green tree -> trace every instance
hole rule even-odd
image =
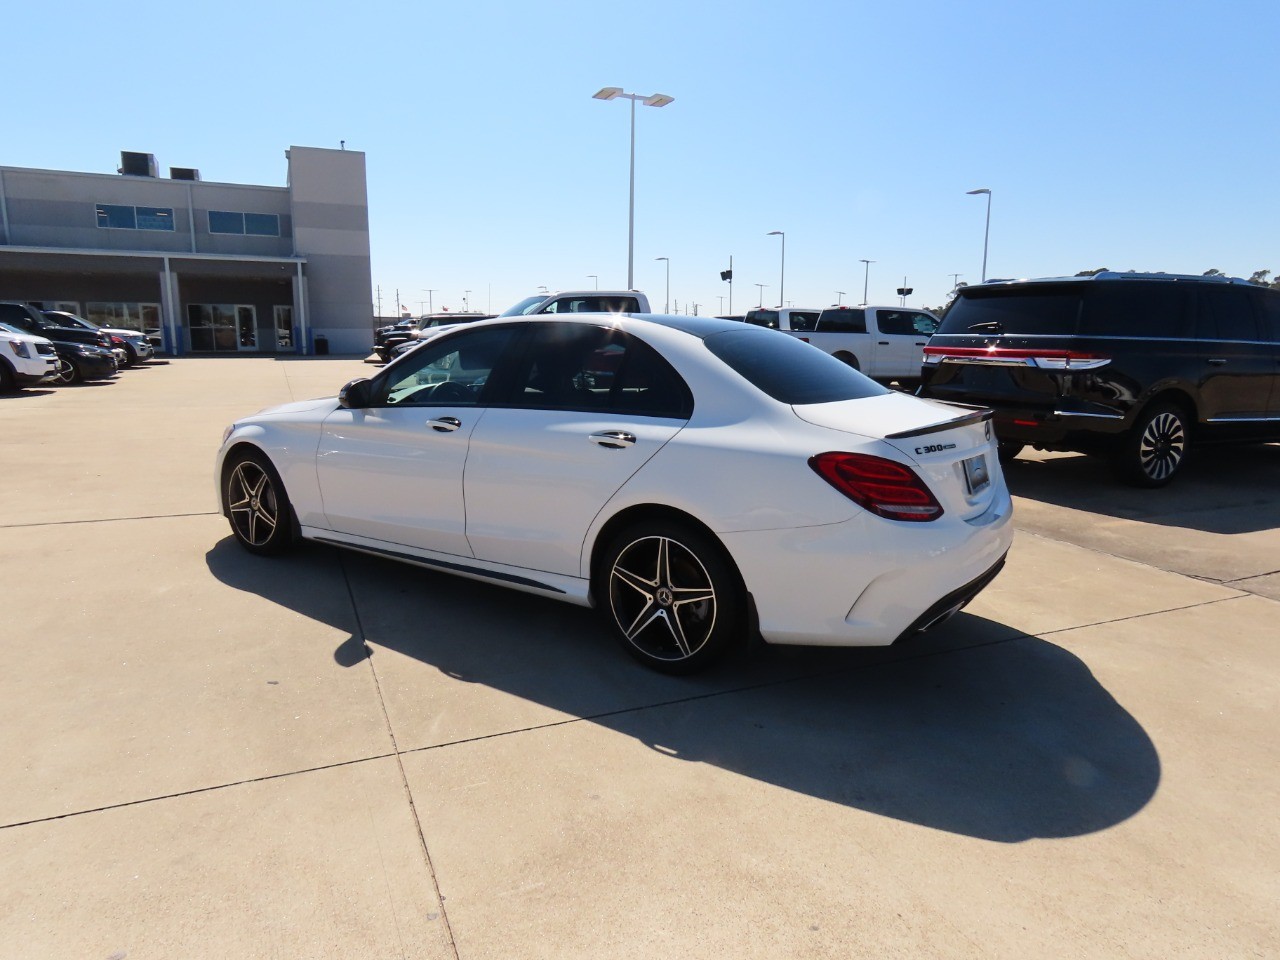
[[[1090,270],[1082,270],[1074,275],[1078,277],[1095,276],[1100,273],[1110,270],[1106,267]]]

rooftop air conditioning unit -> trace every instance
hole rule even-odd
[[[198,181],[201,179],[199,170],[194,168],[170,167],[170,178],[174,180]]]
[[[158,178],[158,168],[156,159],[154,155],[145,153],[121,151],[121,165],[118,171],[122,175]]]

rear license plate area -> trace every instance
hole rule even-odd
[[[986,454],[979,454],[962,461],[966,488],[969,494],[973,495],[982,491],[990,485],[990,475],[987,464]]]

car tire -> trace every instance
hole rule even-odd
[[[7,362],[0,361],[0,394],[4,394],[14,392],[17,388],[17,384],[16,379]]]
[[[222,489],[227,514],[235,538],[245,550],[260,555],[272,555],[282,553],[292,546],[294,541],[294,521],[292,508],[279,475],[266,456],[255,451],[246,450],[231,454],[224,466]]]
[[[1002,464],[1007,463],[1015,459],[1022,451],[1025,447],[1025,444],[1013,441],[998,441],[997,446],[997,455],[999,460]]]
[[[1165,486],[1181,471],[1187,457],[1190,435],[1189,416],[1181,406],[1171,403],[1156,403],[1142,412],[1132,428],[1124,437],[1112,460],[1113,469],[1121,480],[1137,487],[1154,488]]]
[[[860,365],[856,356],[850,353],[844,352],[834,354],[835,358],[840,360],[855,370],[861,371]]]
[[[125,359],[122,365],[125,368],[132,368],[138,361],[138,356],[135,350],[130,346],[124,347]]]
[[[597,567],[596,595],[618,641],[635,659],[658,671],[671,674],[686,674],[702,669],[742,639],[745,616],[745,592],[738,573],[718,542],[685,524],[664,520],[654,520],[629,526],[610,542]]]
[[[83,380],[81,373],[74,363],[59,356],[55,376],[53,382],[57,384],[66,386],[78,384]]]

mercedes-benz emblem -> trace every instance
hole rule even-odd
[[[674,598],[673,591],[668,587],[659,587],[656,593],[656,602],[663,607],[668,607],[672,605]]]

